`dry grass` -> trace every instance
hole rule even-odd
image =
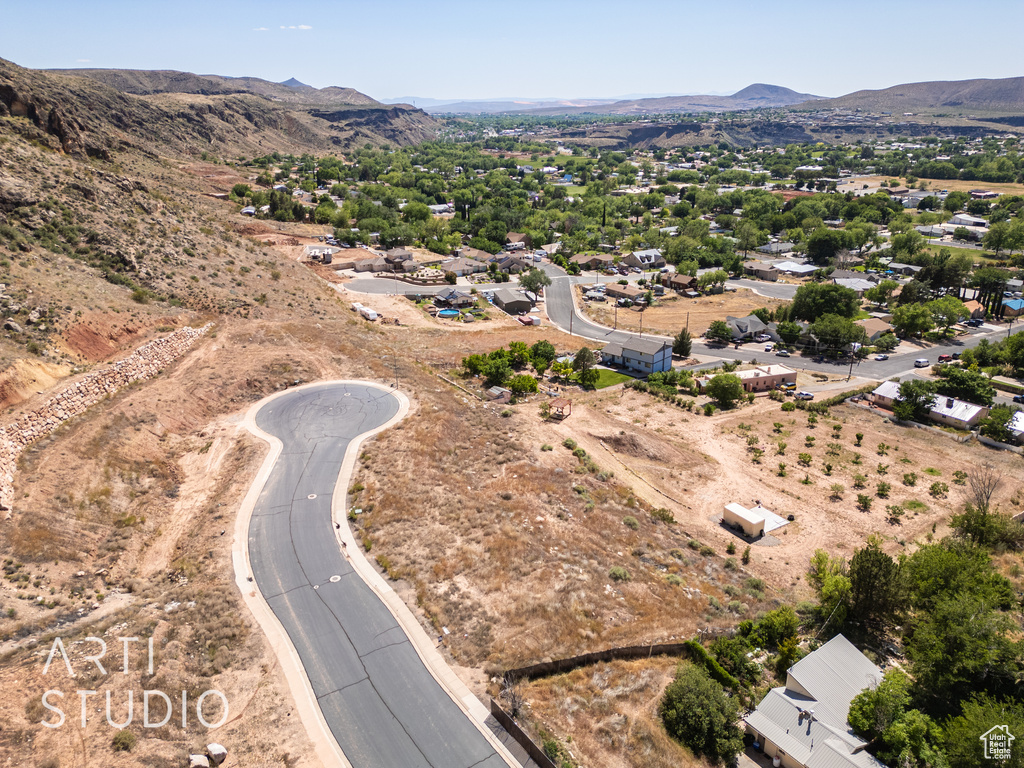
[[[670,292],[663,298],[657,299],[655,305],[641,313],[632,309],[616,309],[608,303],[584,302],[578,295],[577,303],[588,317],[610,327],[617,325],[620,329],[639,331],[642,314],[643,331],[672,337],[688,324],[689,330],[694,337],[701,335],[714,320],[725,320],[726,316],[745,317],[758,308],[773,308],[784,302],[762,297],[744,288],[735,292],[704,296],[694,299],[687,299]]]
[[[527,704],[527,718],[538,739],[556,739],[580,764],[600,768],[622,768],[626,766],[668,768],[705,766],[704,762],[667,736],[658,716],[658,705],[664,689],[672,679],[678,662],[674,658],[657,657],[647,660],[603,663],[561,675],[536,680],[523,687]]]

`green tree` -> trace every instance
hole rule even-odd
[[[790,313],[791,319],[812,322],[826,313],[851,318],[857,314],[860,302],[855,291],[845,287],[827,283],[808,283],[798,288],[791,305]]]
[[[584,388],[591,388],[595,386],[599,377],[599,374],[595,367],[596,363],[596,359],[592,350],[587,347],[582,347],[574,357],[572,364],[572,369],[577,375],[577,379]]]
[[[707,271],[699,276],[698,275],[697,284],[699,290],[704,291],[708,290],[708,288],[723,285],[729,279],[729,273],[722,269]]]
[[[543,287],[551,285],[551,278],[539,268],[533,268],[520,274],[518,280],[519,284],[522,288],[535,294],[539,294]]]
[[[817,549],[812,557],[807,579],[817,595],[819,603],[818,615],[831,635],[839,632],[845,622],[850,603],[851,584],[847,571],[846,560],[840,556],[830,556],[825,550]]]
[[[530,348],[530,358],[535,366],[538,361],[542,360],[549,365],[557,358],[557,353],[553,345],[545,339],[534,343]]]
[[[982,239],[984,247],[995,252],[997,257],[1001,251],[1007,247],[1008,241],[1010,234],[1010,225],[1007,221],[993,223]]]
[[[695,754],[716,763],[731,764],[743,747],[742,731],[735,725],[739,712],[737,698],[727,696],[721,685],[710,678],[705,669],[693,664],[685,664],[680,666],[672,683],[667,687],[659,706],[659,714],[669,735],[683,744]]]
[[[512,375],[512,369],[507,359],[503,357],[501,358],[489,359],[483,368],[484,382],[485,387],[504,386]]]
[[[692,338],[688,330],[684,328],[680,330],[679,334],[673,339],[673,354],[683,358],[689,358],[692,348]]]
[[[980,405],[991,406],[994,401],[995,389],[990,379],[979,371],[952,366],[943,367],[940,379],[937,384],[936,390],[938,394],[963,400]]]
[[[736,402],[744,398],[745,394],[741,379],[734,374],[724,373],[715,376],[709,381],[704,392],[710,397],[722,408],[732,408]]]
[[[854,343],[862,343],[866,341],[865,329],[848,318],[833,314],[824,314],[810,325],[810,333],[830,352],[834,353],[842,350]]]
[[[832,230],[822,226],[814,230],[807,238],[807,256],[818,265],[827,265],[840,251],[850,249],[853,245],[853,240],[850,234],[844,230]]]
[[[964,303],[955,297],[947,295],[932,301],[925,305],[931,314],[935,324],[945,332],[952,326],[970,317],[970,311],[965,307]]]
[[[892,325],[896,332],[906,337],[919,336],[931,329],[934,325],[934,320],[932,314],[926,306],[919,304],[902,304],[894,309]]]
[[[932,719],[918,710],[910,708],[911,698],[911,681],[902,670],[892,669],[887,672],[878,687],[864,689],[850,704],[848,720],[855,733],[870,742],[870,747],[887,765],[911,768],[944,768],[945,763],[942,745],[942,731]]]
[[[896,280],[886,279],[881,281],[875,286],[867,290],[864,294],[864,298],[876,304],[887,305],[891,300],[894,292],[900,286]]]
[[[798,342],[802,334],[802,328],[798,323],[791,321],[782,321],[777,324],[777,333],[785,345],[793,345]]]
[[[1024,768],[1024,749],[1019,749],[1020,734],[1024,733],[1024,705],[1018,697],[1001,699],[978,693],[963,705],[962,713],[945,724],[943,731],[949,768],[976,768],[990,764],[1006,768]],[[997,726],[1006,726],[1009,732],[1016,736],[1016,742],[1012,747],[1009,760],[1002,763],[985,759],[985,746],[980,736]]]
[[[533,376],[526,374],[512,376],[508,383],[508,387],[512,394],[518,397],[530,393],[536,393],[538,389],[537,381]]]
[[[893,412],[898,419],[906,421],[921,421],[925,420],[933,404],[934,396],[934,383],[916,379],[909,379],[900,383],[898,400],[893,404]]]
[[[855,552],[849,563],[848,574],[850,581],[850,618],[871,625],[883,624],[895,618],[905,605],[906,591],[898,564],[881,549],[881,539],[872,535],[866,545]]]
[[[421,223],[425,222],[431,218],[431,212],[428,206],[424,203],[417,202],[413,201],[406,204],[402,211],[402,217],[406,222],[415,223]]]
[[[718,320],[712,321],[708,329],[705,333],[705,338],[710,341],[725,343],[731,342],[733,337],[732,330],[728,324],[724,321]]]

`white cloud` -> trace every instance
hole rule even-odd
[[[279,29],[286,30],[299,30],[304,31],[313,29],[313,27],[309,25],[292,25],[286,26],[282,25]]]
[[[268,28],[264,27],[257,27],[259,28],[254,28],[253,31],[268,31]]]
[[[299,25],[298,24],[297,29],[302,30],[311,30],[313,26],[307,25]]]
[[[91,59],[80,58],[82,59],[76,59],[76,63],[91,63]]]

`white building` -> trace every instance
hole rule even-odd
[[[626,342],[611,342],[601,350],[602,363],[622,366],[643,374],[667,371],[671,369],[672,361],[672,349],[670,343],[653,339],[633,339]]]

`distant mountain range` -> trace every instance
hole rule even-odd
[[[584,114],[630,115],[651,113],[714,112],[753,109],[759,107],[783,107],[821,98],[810,94],[803,94],[784,87],[762,84],[754,84],[732,95],[719,94],[651,96],[640,95],[615,99],[536,99],[504,98],[485,100],[445,100],[417,97],[404,97],[400,100],[391,98],[384,103],[410,103],[432,114],[472,114],[519,113],[543,115]]]
[[[861,109],[867,111],[890,111],[894,112],[917,111],[968,113],[978,111],[1024,113],[1024,76],[999,79],[977,79],[958,81],[939,81],[904,84],[880,90],[862,90],[838,98],[819,101],[810,106],[817,108]]]

